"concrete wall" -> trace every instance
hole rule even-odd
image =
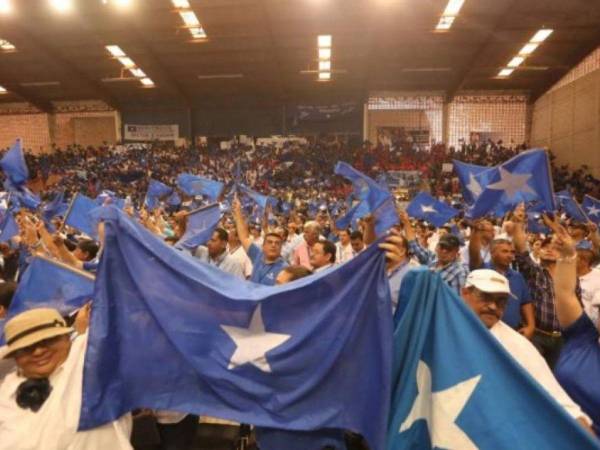
[[[534,146],[547,147],[555,154],[558,164],[569,164],[570,168],[576,169],[583,165],[589,166],[592,172],[596,177],[600,177],[600,70],[596,70],[567,84],[549,91],[536,101],[533,107],[531,131],[531,142]]]

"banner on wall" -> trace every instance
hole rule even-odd
[[[427,128],[409,128],[401,126],[397,127],[391,126],[384,126],[382,127],[377,127],[377,138],[378,144],[391,147],[403,148],[410,147],[414,144],[421,145],[428,145],[430,138],[430,130]]]
[[[295,107],[295,122],[310,121],[316,121],[318,122],[341,118],[345,116],[359,111],[357,103],[341,103],[343,104],[321,105],[300,105]]]
[[[135,125],[125,124],[124,129],[125,131],[124,136],[125,140],[134,141],[176,141],[179,137],[179,125]]]

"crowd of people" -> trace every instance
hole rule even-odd
[[[188,172],[224,182],[226,193],[236,180],[279,201],[258,213],[247,211],[239,193],[232,196],[209,240],[193,248],[175,248],[236,277],[263,285],[281,285],[338,268],[372,245],[378,245],[385,254],[392,307],[390,314],[397,308],[402,281],[409,271],[424,265],[439,274],[451,290],[466,303],[507,352],[593,437],[600,433],[600,385],[594,375],[600,373],[599,315],[600,301],[600,234],[597,224],[577,222],[566,216],[543,216],[549,232],[543,235],[528,231],[525,205],[519,205],[508,217],[464,221],[460,217],[439,228],[414,218],[399,207],[398,224],[390,229],[384,241],[375,241],[376,218],[368,214],[349,228],[336,228],[336,220],[353,205],[347,200],[353,186],[332,172],[337,161],[346,161],[374,179],[387,170],[421,170],[425,181],[424,187],[441,199],[452,200],[461,194],[456,176],[442,167],[454,159],[487,167],[506,161],[526,147],[509,148],[491,142],[448,149],[439,143],[427,150],[390,148],[326,137],[278,146],[233,144],[226,150],[210,146],[176,148],[171,145],[82,147],[74,146],[39,156],[27,155],[26,160],[31,174],[45,189],[41,196],[49,201],[56,192],[64,190],[68,198],[79,192],[95,199],[103,191],[112,191],[118,198],[129,199],[125,211],[168,245],[175,245],[188,229],[189,212],[206,200],[181,193],[182,204],[143,209],[150,178],[176,187],[178,174]],[[4,328],[4,359],[0,366],[0,448],[58,448],[81,449],[130,448],[131,418],[129,414],[106,426],[84,432],[77,432],[77,412],[61,406],[61,399],[73,398],[71,405],[80,405],[76,385],[81,383],[86,331],[93,308],[93,300],[67,319],[50,309],[34,309],[9,318]],[[55,216],[52,227],[35,211],[23,209],[15,213],[20,234],[1,244],[0,318],[9,312],[12,297],[33,255],[42,255],[82,271],[95,272],[103,252],[102,223],[97,240],[65,225]],[[174,411],[135,411],[136,424],[151,418],[157,431],[155,443],[134,442],[135,448],[191,449],[200,423],[212,420]],[[569,189],[577,199],[587,194],[600,198],[600,182],[584,167],[574,170],[553,165],[555,190]],[[349,448],[366,448],[366,444],[350,433],[347,437]],[[63,446],[43,447],[43,438],[62,440]],[[235,439],[248,437],[248,427],[241,425]]]

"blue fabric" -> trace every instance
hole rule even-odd
[[[248,250],[248,255],[253,265],[253,270],[250,279],[250,281],[260,284],[271,286],[275,285],[276,277],[282,269],[288,265],[281,257],[273,263],[269,264],[265,263],[263,251],[255,244],[251,244]]]
[[[589,195],[585,195],[582,205],[589,220],[596,224],[600,224],[600,201]]]
[[[390,394],[391,340],[390,294],[385,274],[385,259],[375,244],[336,270],[277,287],[266,287],[241,280],[173,249],[114,208],[107,208],[105,218],[106,238],[96,282],[94,310],[91,319],[85,363],[80,429],[90,429],[115,419],[137,407],[172,410],[213,416],[271,428],[305,431],[327,428],[351,429],[365,436],[373,450],[383,450]],[[270,372],[249,363],[230,366],[231,358],[238,348],[223,326],[247,329],[254,315],[262,317],[264,332],[289,335],[289,339],[267,352],[262,361],[270,367]]]
[[[181,199],[177,192],[176,191],[172,191],[174,192],[168,197],[166,201],[169,206],[171,206],[175,207],[180,205],[181,203]]]
[[[22,144],[20,139],[17,139],[15,143],[4,155],[0,161],[0,166],[14,187],[19,187],[25,184],[29,178],[29,172],[25,162],[24,155],[22,149]]]
[[[587,223],[589,220],[585,213],[576,201],[572,198],[571,194],[567,191],[562,191],[556,194],[556,201],[562,210],[572,219],[578,222],[583,223]]]
[[[541,234],[550,234],[550,229],[543,224],[541,217],[541,213],[535,212],[531,212],[527,211],[527,230],[532,233]]]
[[[475,178],[476,186],[472,186],[473,178],[479,175],[483,172],[490,169],[490,167],[465,163],[457,160],[453,160],[453,165],[461,186],[463,197],[467,205],[472,205],[478,196],[477,190],[477,186],[482,189],[481,175],[479,181]]]
[[[64,221],[65,225],[68,225],[82,232],[95,239],[97,238],[97,223],[92,216],[91,212],[96,209],[99,208],[96,201],[78,192],[72,200]]]
[[[177,179],[177,184],[180,189],[188,195],[192,196],[203,195],[208,197],[212,201],[216,201],[221,194],[224,188],[224,183],[188,173],[181,173]]]
[[[424,403],[415,404],[434,409],[431,393],[437,394],[442,391],[455,392],[459,383],[470,383],[473,388],[464,398],[464,405],[460,402],[452,404],[448,399],[441,405],[451,418],[445,424],[458,427],[475,448],[501,450],[528,449],[560,450],[567,449],[598,449],[596,442],[547,393],[506,351],[458,296],[449,289],[438,275],[426,270],[410,271],[402,283],[394,337],[394,351],[392,412],[388,427],[388,450],[413,449],[429,449],[433,448],[431,423],[421,419],[407,420],[419,392],[416,381],[417,368],[426,365],[431,373],[431,390],[420,392]],[[450,438],[449,428],[436,430],[438,438]],[[463,444],[446,444],[443,448],[469,448]],[[437,418],[444,417],[437,409]]]
[[[79,308],[92,299],[94,287],[94,280],[92,276],[85,276],[80,272],[42,258],[34,257],[25,271],[21,278],[9,309],[9,318],[29,309],[44,307],[56,308],[61,314],[66,315]]]
[[[52,201],[44,205],[41,210],[41,217],[49,231],[53,231],[54,227],[50,221],[56,216],[63,215],[68,209],[69,205],[64,200],[64,191],[59,191],[55,196]]]
[[[437,227],[441,227],[451,219],[459,214],[459,211],[445,203],[437,200],[429,194],[421,191],[410,203],[405,210],[411,217],[428,221]]]
[[[103,190],[95,199],[97,206],[113,205],[122,210],[125,206],[126,200],[118,197],[117,194],[109,190]]]
[[[9,240],[14,237],[19,235],[19,229],[18,225],[15,220],[13,215],[10,210],[0,210],[0,242],[5,242]]]
[[[4,183],[5,187],[10,193],[10,202],[12,203],[11,208],[16,212],[22,207],[35,211],[41,203],[40,197],[32,192],[31,190],[24,185],[16,186],[11,183],[8,178]]]
[[[509,268],[507,272],[502,274],[508,279],[512,296],[510,296],[503,315],[502,320],[514,329],[518,329],[520,324],[522,323],[521,308],[524,305],[532,302],[527,283],[522,274],[514,270]],[[484,266],[484,268],[495,270],[491,263],[487,263]]]
[[[210,239],[220,220],[222,214],[218,204],[216,203],[190,212],[187,219],[186,231],[179,241],[174,245],[177,248],[193,249],[203,244]]]
[[[600,376],[600,353],[599,334],[597,329],[586,313],[582,313],[578,320],[563,331],[565,342],[555,369],[555,375],[562,386],[569,395],[590,417],[594,423],[593,427],[596,433],[600,435],[600,384],[598,380]]]
[[[538,149],[526,151],[491,169],[480,173],[476,178],[482,186],[483,191],[471,208],[467,212],[467,216],[472,219],[478,218],[493,213],[498,216],[512,210],[522,202],[539,201],[544,211],[554,211],[556,207],[554,199],[551,176],[548,157],[546,151]],[[511,175],[520,178],[524,186],[519,186],[516,181],[503,187],[496,184],[506,181]],[[507,194],[507,188],[516,190]]]
[[[150,179],[145,199],[145,205],[147,209],[151,211],[155,209],[158,205],[159,199],[168,195],[172,193],[173,189],[165,184],[159,181],[152,179]]]
[[[347,228],[352,221],[371,213],[375,218],[375,231],[377,236],[381,236],[390,228],[398,223],[398,218],[393,197],[387,189],[383,189],[375,181],[346,163],[340,161],[335,166],[334,173],[347,179],[352,182],[354,191],[354,197],[359,200],[359,204],[348,212],[345,216],[337,221],[342,225],[346,225],[338,228]]]
[[[237,189],[240,193],[244,195],[253,202],[260,208],[261,212],[265,210],[268,205],[274,206],[277,204],[277,200],[269,196],[263,195],[253,190],[242,184],[237,184]]]

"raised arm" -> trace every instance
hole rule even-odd
[[[469,270],[475,270],[481,268],[483,265],[483,260],[481,256],[481,237],[483,230],[482,226],[483,222],[480,220],[473,223],[471,235],[469,241],[469,245],[468,249],[469,253]]]
[[[238,235],[241,243],[245,251],[247,252],[252,242],[248,231],[248,227],[245,219],[242,213],[240,200],[238,199],[236,195],[232,203],[232,214]]]

